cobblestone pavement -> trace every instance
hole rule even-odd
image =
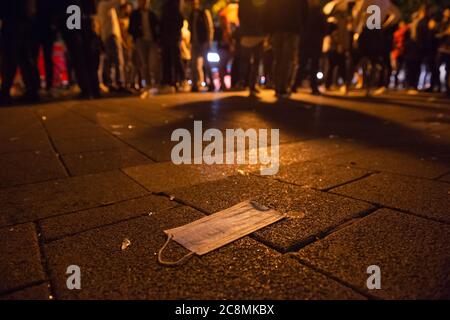
[[[247,98],[243,93],[183,94],[156,96],[143,100],[134,97],[83,101],[66,101],[0,109],[0,299],[390,299],[423,299],[450,298],[450,105],[443,97],[421,94],[414,96],[392,93],[367,99],[358,95],[314,97],[304,93],[295,94],[290,101],[275,101],[270,92],[264,92],[260,100]],[[174,166],[170,160],[172,131],[178,128],[193,130],[193,120],[202,120],[204,128],[280,129],[280,170],[276,176],[261,176],[255,166],[195,165]],[[288,214],[288,218],[202,257],[194,257],[182,266],[170,268],[159,266],[155,254],[166,240],[163,230],[182,225],[248,199],[252,199]],[[81,270],[81,290],[69,290],[66,285],[68,265],[78,265]],[[380,266],[382,289],[367,289],[367,268],[372,265]],[[166,255],[176,258],[186,254],[185,249],[173,243]],[[125,238],[131,244],[124,250],[120,249]]]

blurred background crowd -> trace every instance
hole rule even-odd
[[[107,94],[140,95],[143,99],[159,93],[241,90],[248,90],[251,96],[257,95],[261,88],[273,89],[278,97],[286,98],[303,86],[309,87],[313,95],[332,90],[346,95],[351,90],[363,90],[367,94],[380,94],[387,90],[402,90],[407,94],[416,94],[420,91],[439,92],[449,96],[450,52],[450,6],[448,0],[423,1],[367,0],[236,0],[232,1],[168,0],[16,0],[0,2],[0,40],[1,90],[0,103],[6,105],[15,102],[36,102],[43,97],[54,98],[77,93],[79,99],[97,98]],[[67,9],[71,4],[81,7],[81,29],[67,29]],[[366,12],[371,4],[380,7],[381,29],[368,28],[367,20],[371,15]]]

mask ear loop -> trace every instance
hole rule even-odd
[[[270,208],[260,204],[258,202],[254,201],[250,201],[250,203],[253,207],[255,209],[261,211],[269,211],[270,209]]]
[[[191,252],[186,255],[180,259],[176,261],[167,261],[163,260],[162,255],[162,253],[165,249],[174,236],[172,235],[168,235],[167,240],[163,246],[161,248],[158,253],[158,261],[161,265],[168,266],[175,266],[180,265],[187,261],[188,259],[194,255],[194,252]]]

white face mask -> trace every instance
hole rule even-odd
[[[194,254],[194,253],[201,256],[263,228],[280,220],[286,217],[286,215],[260,205],[252,201],[246,201],[229,208],[193,222],[184,226],[164,231],[168,236],[167,241],[159,252],[158,257],[159,262],[164,265],[177,265],[182,263]],[[167,262],[162,260],[162,252],[170,241],[172,239],[192,252],[176,262]]]

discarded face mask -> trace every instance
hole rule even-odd
[[[166,242],[160,250],[158,254],[158,260],[161,265],[172,266],[182,264],[194,254],[201,256],[263,228],[280,220],[287,216],[272,209],[263,206],[253,201],[246,201],[229,208],[193,222],[184,226],[164,231],[168,237]],[[162,253],[172,239],[183,246],[191,252],[179,260],[172,262],[164,261],[162,257]]]

